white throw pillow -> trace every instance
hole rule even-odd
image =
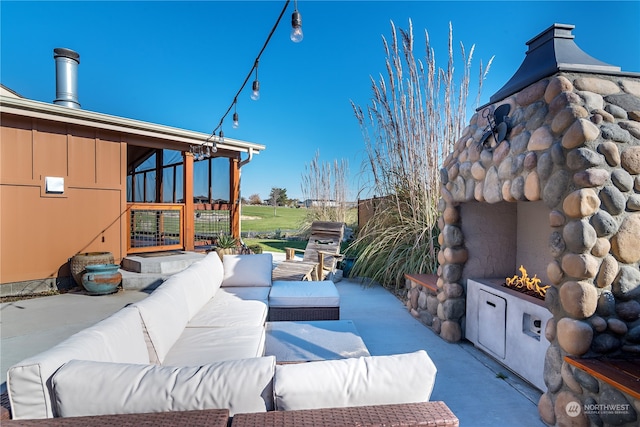
[[[277,365],[274,381],[275,410],[292,410],[407,403],[425,402],[429,400],[435,382],[436,368],[424,349],[417,352],[387,356],[377,356],[292,364]]]
[[[65,417],[195,410],[212,409],[229,409],[230,415],[238,413],[264,412],[273,408],[272,395],[272,382],[276,358],[272,356],[215,363],[202,366],[176,367],[108,363],[74,360],[64,365],[52,378],[54,399],[60,416]]]
[[[252,255],[224,255],[223,260],[224,272],[224,276],[222,284],[223,287],[237,286],[271,286],[272,282],[271,277],[273,265],[272,254],[254,254]]]

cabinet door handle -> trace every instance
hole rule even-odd
[[[488,301],[486,301],[486,305],[487,304],[495,308],[496,307],[495,303]]]

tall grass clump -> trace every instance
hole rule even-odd
[[[305,166],[305,173],[302,177],[301,187],[304,198],[313,202],[308,207],[303,229],[308,229],[313,221],[347,222],[348,212],[347,200],[348,194],[348,162],[344,159],[331,162],[321,162],[318,150],[311,162]]]
[[[381,75],[377,81],[371,76],[372,102],[364,109],[352,103],[353,110],[362,130],[366,148],[367,158],[364,163],[363,175],[370,177],[368,192],[382,197],[377,198],[372,218],[363,225],[349,251],[358,255],[352,274],[369,278],[385,285],[399,287],[404,281],[404,273],[433,273],[437,270],[438,230],[437,223],[440,180],[439,169],[467,124],[466,114],[473,46],[468,54],[460,43],[462,71],[457,81],[454,66],[453,31],[449,24],[448,61],[446,68],[437,68],[434,51],[429,42],[429,34],[425,31],[426,45],[423,59],[415,59],[413,30],[411,19],[408,30],[397,29],[391,21],[391,42],[382,37],[386,56],[386,75]],[[480,63],[479,89],[490,66],[490,60],[485,69]]]

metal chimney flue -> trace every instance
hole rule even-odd
[[[77,75],[80,55],[76,52],[72,50],[64,48],[54,48],[54,57],[56,65],[56,98],[53,102],[55,104],[73,108],[81,108],[77,94]]]

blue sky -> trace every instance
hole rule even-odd
[[[439,65],[446,66],[448,26],[452,22],[456,52],[461,41],[468,50],[475,43],[473,76],[479,65],[496,56],[483,88],[482,104],[508,81],[525,57],[526,42],[555,22],[575,25],[575,41],[587,54],[628,71],[640,72],[640,1],[500,1],[496,2],[430,1],[301,1],[297,4],[303,20],[304,40],[297,44],[288,40],[293,1],[261,58],[259,69],[261,100],[249,100],[251,80],[238,99],[239,129],[232,129],[230,114],[223,127],[226,136],[266,145],[267,149],[242,170],[242,194],[246,197],[255,193],[266,199],[272,187],[286,188],[289,197],[301,197],[300,178],[318,150],[322,163],[345,158],[349,163],[352,200],[363,183],[359,173],[364,156],[364,142],[349,100],[366,107],[371,98],[370,76],[377,77],[385,68],[381,35],[390,38],[390,20],[403,29],[412,18],[417,52],[424,50],[424,30],[428,31]],[[245,78],[285,2],[281,1],[109,2],[1,1],[0,81],[25,97],[49,103],[55,98],[53,47],[66,47],[80,52],[79,97],[83,109],[209,133],[215,128]],[[476,97],[473,88],[469,101]]]

